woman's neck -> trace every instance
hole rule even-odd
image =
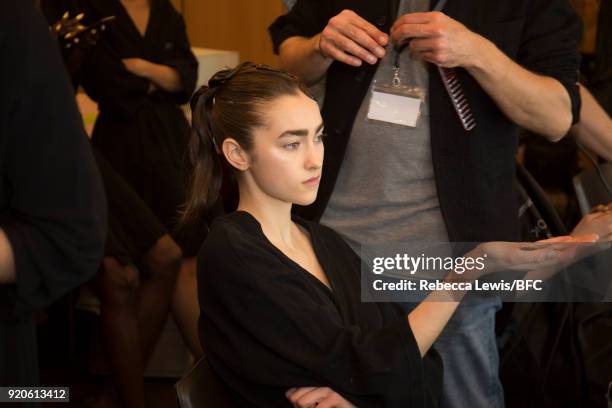
[[[273,244],[290,247],[294,246],[295,239],[294,235],[296,228],[291,218],[291,203],[285,202],[261,194],[252,194],[241,187],[239,204],[237,210],[250,213],[260,224],[264,234]]]

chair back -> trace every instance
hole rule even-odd
[[[596,168],[591,168],[574,177],[573,180],[574,187],[582,215],[587,215],[593,207],[599,204],[606,205],[612,201],[612,197],[610,193],[606,188],[598,173]],[[602,173],[601,175],[606,181],[608,186],[612,186],[612,163],[608,162],[600,165]]]
[[[203,357],[191,368],[187,374],[178,381],[175,385],[179,406],[182,408],[207,408],[230,407],[234,405],[225,387],[209,365],[205,357]]]

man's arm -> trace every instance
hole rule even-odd
[[[557,80],[551,77],[533,73],[519,65],[507,56],[490,41],[482,36],[467,29],[464,25],[440,12],[405,14],[396,21],[391,30],[391,38],[400,45],[409,42],[410,49],[421,54],[426,61],[445,67],[464,67],[491,97],[506,116],[520,126],[542,135],[553,142],[561,139],[568,131],[572,122],[572,106],[570,97],[565,87]]]
[[[306,84],[311,85],[319,81],[325,74],[334,59],[324,57],[319,50],[320,33],[314,37],[310,38],[300,37],[293,37],[289,38],[282,43],[279,49],[279,64],[281,68],[293,73],[301,78]]]
[[[2,228],[0,228],[0,284],[10,284],[15,282],[15,272],[14,257],[11,244],[7,237]]]
[[[280,66],[285,69],[297,75],[308,84],[316,83],[327,71],[332,62],[336,60],[354,66],[359,66],[364,62],[374,64],[385,55],[385,47],[388,42],[388,35],[379,30],[373,25],[350,10],[345,10],[331,18],[321,33],[309,38],[300,36],[295,36],[288,38],[281,43],[279,50]]]
[[[593,96],[584,86],[580,85],[580,93],[582,101],[580,113],[580,121],[571,128],[570,134],[575,136],[577,140],[603,158],[608,161],[612,161],[612,120],[604,109],[598,103]]]
[[[572,113],[570,96],[564,86],[554,78],[536,74],[529,71],[510,59],[491,42],[479,36],[475,44],[475,58],[472,64],[467,64],[465,67],[503,112],[514,122],[520,126],[542,135],[551,141],[557,141],[566,135],[572,123]]]

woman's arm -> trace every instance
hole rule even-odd
[[[525,271],[530,276],[536,276],[543,271],[547,271],[549,277],[558,271],[561,266],[572,263],[576,258],[576,248],[571,244],[593,242],[597,240],[597,235],[582,234],[574,237],[559,237],[534,243],[491,242],[481,244],[464,256],[475,258],[482,257],[486,258],[484,269],[480,270],[473,269],[460,275],[452,272],[447,276],[446,281],[473,281],[484,275],[499,271]],[[438,337],[459,305],[466,291],[434,291],[410,313],[407,318],[422,357],[424,356]]]
[[[156,86],[168,92],[179,92],[181,89],[181,82],[180,77],[177,71],[169,66],[158,64],[139,58],[128,58],[122,60],[127,70],[135,75],[148,79]]]

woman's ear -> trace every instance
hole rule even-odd
[[[236,140],[232,138],[225,138],[221,147],[222,152],[228,163],[238,170],[243,171],[249,170],[250,163],[249,156],[247,152],[242,149],[242,148]]]

